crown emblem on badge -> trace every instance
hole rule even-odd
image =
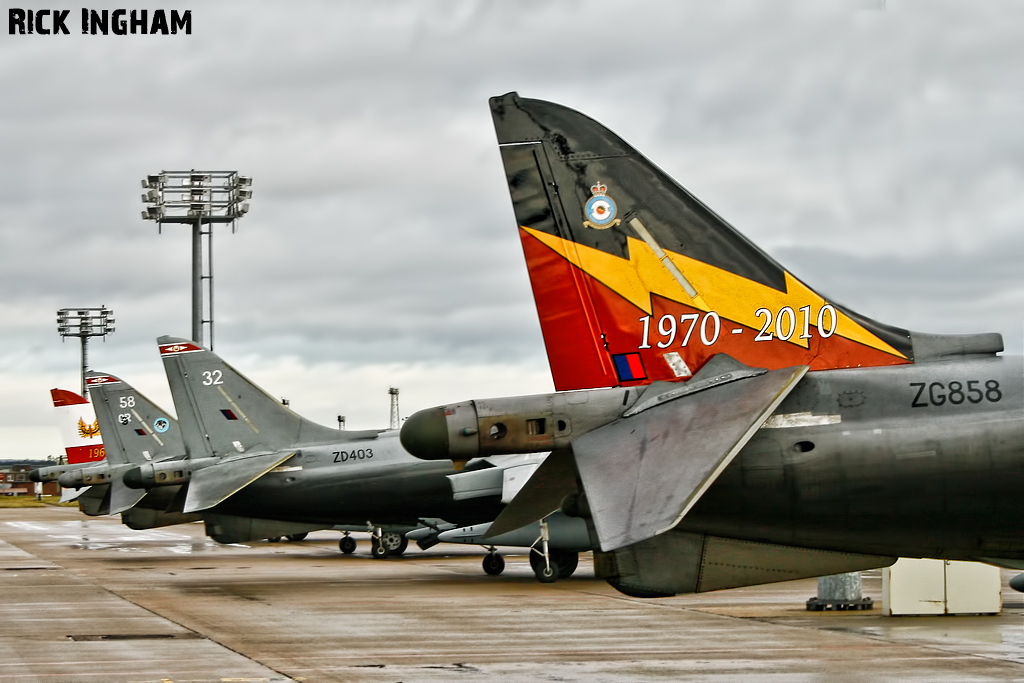
[[[587,219],[583,222],[583,226],[597,229],[607,229],[622,222],[616,218],[617,210],[616,204],[607,194],[607,186],[599,181],[591,186],[592,195],[585,205],[584,213]]]

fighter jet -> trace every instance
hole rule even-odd
[[[141,393],[114,375],[90,371],[86,375],[86,385],[94,402],[90,404],[73,392],[54,390],[55,406],[59,392],[62,403],[82,408],[85,404],[92,419],[90,431],[98,437],[103,434],[102,446],[94,447],[103,452],[104,457],[98,461],[84,461],[76,464],[38,468],[29,477],[39,481],[58,481],[66,490],[78,490],[77,498],[81,511],[91,516],[123,513],[123,521],[132,528],[140,529],[199,520],[199,516],[165,512],[165,508],[172,502],[176,490],[164,490],[147,496],[146,492],[129,488],[123,484],[123,475],[140,464],[152,461],[180,460],[186,456],[176,420]]]
[[[397,430],[346,431],[321,426],[295,414],[209,350],[188,340],[161,336],[158,343],[181,428],[187,460],[145,463],[124,474],[126,486],[148,490],[182,484],[181,513],[204,515],[208,535],[224,543],[254,537],[253,520],[274,520],[311,529],[344,526],[373,531],[372,553],[376,558],[402,554],[408,542],[404,533],[425,526],[423,545],[433,544],[441,530],[493,520],[499,512],[503,469],[481,459],[455,475],[445,463],[426,463],[407,454],[399,443]],[[464,495],[455,496],[449,477],[478,477],[483,470],[487,486],[465,487]],[[346,537],[340,544],[344,552],[354,550],[353,539]]]
[[[185,490],[183,485],[193,470],[212,463],[195,462],[188,460],[178,421],[124,380],[110,373],[90,371],[86,375],[86,382],[95,408],[96,424],[104,435],[108,455],[105,460],[62,473],[58,480],[63,486],[71,488],[85,487],[86,491],[80,499],[80,508],[89,515],[121,514],[123,523],[133,529],[146,529],[204,520],[209,525],[223,524],[224,518],[215,510],[196,513],[182,513]],[[229,519],[235,529],[245,528],[249,534],[243,538],[237,534],[227,541],[249,541],[263,538],[301,540],[311,530],[322,528],[318,525],[301,525],[269,519]],[[127,486],[124,476],[131,471],[128,481],[133,481],[136,468],[156,463],[160,485],[147,488]],[[46,472],[40,472],[40,476],[53,476]]]
[[[457,530],[456,524],[433,518],[416,519],[420,526],[407,521],[411,516],[403,511],[400,523],[391,523],[388,516],[378,517],[379,524],[351,522],[363,514],[347,511],[342,524],[308,521],[308,515],[300,505],[289,520],[275,519],[265,514],[266,504],[251,515],[240,515],[234,503],[184,511],[191,483],[219,482],[227,472],[229,485],[238,484],[229,477],[237,474],[238,459],[213,457],[189,458],[178,421],[124,380],[110,373],[90,371],[86,377],[93,403],[75,402],[89,406],[91,430],[106,435],[107,459],[34,470],[32,477],[40,481],[58,480],[69,490],[84,491],[79,500],[82,511],[91,516],[121,513],[123,522],[132,529],[145,529],[204,520],[209,536],[221,542],[245,542],[262,538],[302,540],[309,531],[328,528],[345,533],[338,546],[347,554],[357,549],[351,531],[371,531],[372,556],[402,555],[409,540],[417,540],[423,548],[435,544],[444,532]],[[447,500],[464,509],[477,505],[492,506],[499,495],[503,504],[511,497],[544,456],[528,455],[483,462],[455,475],[442,466],[445,476],[440,479],[432,474],[438,467],[407,456],[403,459],[414,471],[403,468],[402,478],[424,474],[447,493]],[[345,485],[358,488],[366,482],[367,469],[326,465],[336,469],[334,485],[343,493]],[[231,368],[214,356],[209,360],[215,382],[227,376],[229,385],[243,382]],[[483,559],[486,571],[499,574],[505,565],[493,544],[487,544],[491,552]],[[251,420],[257,413],[241,395],[232,407]],[[290,413],[271,398],[263,408]],[[215,442],[223,436],[215,423],[207,427]],[[326,429],[333,442],[352,434]],[[366,452],[371,454],[382,433],[369,432],[375,442]],[[355,449],[355,464],[373,457],[361,458]],[[307,429],[325,429],[307,422]],[[412,499],[412,505],[433,503]],[[176,366],[187,375],[189,366]],[[556,543],[562,527],[556,527]],[[468,540],[464,530],[459,541]],[[567,561],[555,552],[562,565]],[[258,397],[269,398],[257,389]],[[482,499],[471,505],[464,501]],[[355,433],[356,439],[368,435]]]
[[[510,93],[489,102],[556,388],[556,394],[470,401],[421,411],[407,419],[400,438],[410,453],[426,459],[459,461],[494,453],[554,451],[489,530],[495,535],[560,510],[588,522],[598,575],[629,596],[658,597],[889,566],[897,556],[973,560],[1024,569],[1023,512],[1018,502],[1024,475],[1024,362],[1004,355],[999,334],[942,335],[917,333],[871,320],[822,295],[779,264],[618,136],[599,123],[567,107]]]
[[[30,473],[30,480],[40,482],[58,481],[63,488],[61,503],[77,499],[81,510],[91,516],[110,514],[130,508],[140,497],[118,485],[116,473],[129,469],[132,456],[142,458],[142,452],[130,455],[118,448],[108,459],[103,434],[109,439],[116,439],[115,424],[107,414],[103,413],[103,419],[97,414],[92,404],[75,392],[58,388],[50,390],[66,449],[68,461],[64,464],[37,468]],[[151,405],[144,397],[140,397],[142,410]],[[87,386],[94,381],[96,373],[88,373]],[[111,511],[111,488],[116,490],[113,503],[115,510]]]

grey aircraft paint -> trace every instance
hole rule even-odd
[[[473,401],[421,411],[407,420],[401,437],[411,453],[430,459],[484,455],[514,446],[525,453],[556,420],[561,432],[549,432],[544,448],[558,448],[491,527],[500,532],[561,509],[588,522],[598,574],[626,593],[648,598],[885,566],[900,556],[987,561],[1012,567],[1024,561],[1024,511],[1018,503],[1024,480],[1024,361],[1004,354],[999,334],[930,335],[873,321],[816,294],[611,131],[576,111],[509,93],[490,102],[556,388],[591,390],[591,400],[567,406],[563,394]],[[701,431],[734,418],[736,412],[772,406],[773,396],[755,397],[758,371],[810,368],[750,434],[709,447]],[[707,369],[724,358],[744,370],[714,387]],[[717,451],[721,465],[707,482],[687,474]],[[704,421],[681,430],[679,402]],[[610,531],[608,521],[631,528],[629,534]],[[666,531],[660,521],[677,514],[679,522]]]

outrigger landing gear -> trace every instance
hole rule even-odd
[[[484,558],[482,564],[484,570],[486,574],[494,576],[501,574],[505,567],[505,562],[503,558],[497,551],[495,546],[486,547],[489,552]]]
[[[579,557],[578,552],[560,549],[551,549],[549,543],[549,531],[546,517],[540,521],[541,535],[530,549],[530,564],[538,580],[543,583],[552,583],[559,579],[565,579],[570,577],[578,567]]]
[[[356,540],[350,536],[349,532],[345,531],[343,536],[339,541],[339,548],[342,553],[347,554],[351,554],[356,550],[357,544]]]
[[[391,531],[384,531],[381,527],[377,527],[372,530],[371,545],[371,555],[377,559],[383,559],[390,556],[400,556],[404,553],[408,546],[408,541],[402,533]]]
[[[554,583],[558,577],[557,569],[552,562],[549,544],[549,531],[546,517],[540,521],[541,534],[530,550],[530,564],[538,580],[542,583]],[[539,542],[541,549],[536,548]]]

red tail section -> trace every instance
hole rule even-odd
[[[104,460],[105,456],[99,425],[93,407],[80,395],[72,391],[54,388],[50,391],[53,403],[59,415],[58,420],[69,464]]]
[[[561,390],[686,380],[712,356],[724,352],[746,364],[772,369],[800,365],[821,369],[913,363],[910,332],[864,318],[827,299],[803,284],[621,139],[596,122],[572,110],[548,102],[521,99],[513,93],[490,101],[555,386]]]

